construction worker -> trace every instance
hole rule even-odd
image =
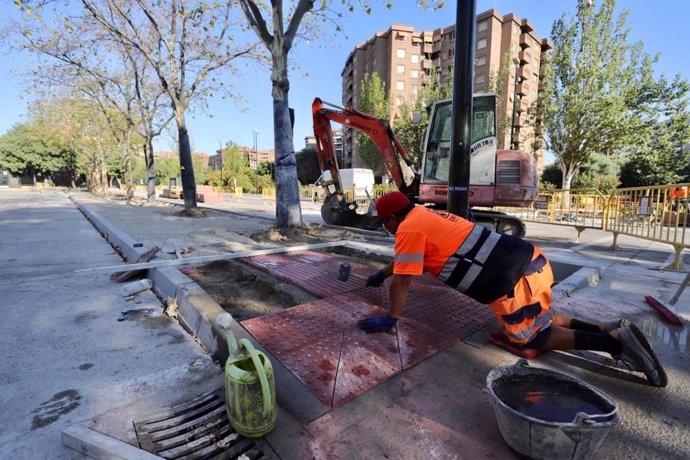
[[[672,204],[672,211],[680,211],[687,210],[687,187],[674,187],[669,190]]]
[[[447,212],[437,212],[421,206],[416,206],[401,192],[391,192],[378,199],[375,204],[379,220],[389,232],[395,235],[395,261],[367,278],[367,286],[381,286],[387,277],[393,277],[390,287],[390,302],[387,315],[369,317],[358,322],[358,327],[367,332],[387,332],[394,328],[406,304],[408,291],[412,277],[428,272],[456,290],[490,307],[502,329],[505,338],[513,347],[552,350],[578,349],[604,351],[628,364],[630,368],[643,370],[651,385],[666,386],[667,380],[665,373],[651,346],[638,328],[627,320],[621,320],[608,324],[592,324],[557,313],[551,307],[551,288],[553,276],[550,264],[541,249],[522,239],[493,232],[479,225]]]

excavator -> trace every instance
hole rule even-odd
[[[336,122],[366,134],[379,149],[385,166],[397,188],[414,202],[438,209],[446,209],[451,145],[450,141],[452,100],[448,99],[434,102],[430,107],[429,122],[422,148],[421,173],[416,171],[409,155],[394,133],[388,120],[364,113],[350,107],[343,107],[323,101],[317,97],[312,103],[312,111],[318,161],[324,178],[325,199],[321,209],[322,220],[328,224],[375,230],[379,225],[372,205],[366,214],[357,213],[357,203],[348,201],[346,193],[340,185],[331,122]],[[524,224],[519,218],[489,209],[496,206],[525,207],[531,205],[538,196],[536,162],[532,156],[519,151],[497,149],[496,128],[496,95],[490,93],[474,94],[471,130],[469,203],[471,207],[471,217],[476,222],[498,232],[523,237],[526,230]]]

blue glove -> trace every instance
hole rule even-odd
[[[397,319],[387,315],[385,316],[375,316],[368,318],[360,320],[357,324],[359,329],[369,333],[387,332],[397,325]]]
[[[367,279],[365,287],[377,287],[381,286],[384,282],[386,278],[385,272],[382,270],[378,271],[372,275],[370,275]]]

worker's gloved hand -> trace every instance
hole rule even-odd
[[[375,316],[360,320],[357,324],[359,329],[369,333],[387,332],[397,325],[397,319],[387,315],[385,316]]]
[[[386,273],[382,270],[380,270],[375,273],[367,278],[366,285],[366,287],[377,287],[381,286],[384,282],[386,278]]]

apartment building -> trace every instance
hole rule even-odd
[[[255,150],[249,147],[238,146],[238,150],[241,155],[247,156],[249,163],[249,167],[252,169],[257,169],[257,166],[264,162],[268,162],[275,163],[275,152],[273,149],[267,150]],[[213,170],[221,169],[223,165],[223,156],[220,154],[222,150],[216,150],[214,155],[209,158],[208,163],[209,168]],[[223,149],[224,152],[227,149]]]
[[[338,128],[332,127],[332,135],[335,154],[337,163],[339,168],[345,168],[344,164],[343,153],[343,128]],[[316,136],[305,136],[305,148],[310,148],[316,150]]]
[[[503,88],[498,97],[497,115],[499,128],[499,148],[511,148],[524,151],[534,156],[541,172],[543,165],[543,144],[539,130],[535,130],[534,118],[528,108],[533,107],[541,88],[541,63],[551,47],[549,40],[538,37],[529,19],[521,19],[513,14],[502,15],[494,9],[478,14],[476,25],[474,88],[475,93],[495,91],[495,82],[499,75],[503,75]],[[430,83],[430,77],[434,72],[442,84],[452,84],[455,42],[455,25],[433,30],[415,31],[412,26],[394,24],[386,32],[378,32],[365,43],[357,46],[349,55],[342,72],[342,104],[358,108],[360,101],[361,83],[365,75],[376,72],[385,84],[393,106],[391,121],[400,115],[398,108],[402,103],[415,101],[421,88]],[[343,129],[343,161],[348,167],[364,167],[357,153],[352,129]]]

